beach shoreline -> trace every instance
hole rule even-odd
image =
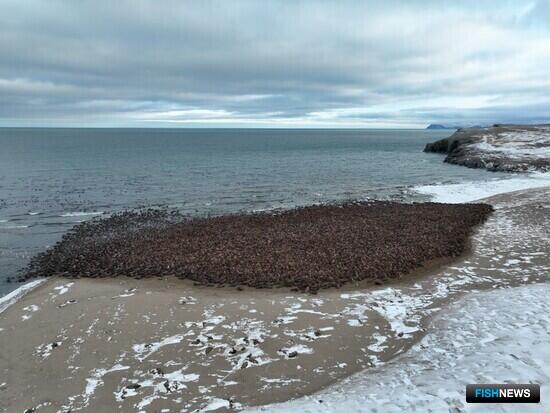
[[[499,289],[471,292],[452,302],[431,321],[430,333],[426,335],[406,352],[387,362],[349,377],[314,394],[282,403],[246,409],[246,413],[284,413],[288,412],[317,413],[381,411],[389,413],[438,411],[463,412],[477,412],[479,407],[465,402],[465,384],[475,381],[479,383],[499,381],[538,384],[542,395],[539,403],[521,405],[521,411],[528,413],[542,413],[548,410],[548,401],[545,396],[550,380],[550,373],[546,367],[550,359],[548,336],[550,332],[550,284],[546,282]],[[518,411],[517,404],[498,405],[498,412],[513,413]],[[507,314],[496,318],[495,314]]]
[[[0,21],[0,339],[0,413],[485,413],[486,409],[501,413],[550,413],[550,0],[496,2],[376,1],[206,1],[70,2],[4,1]]]
[[[6,350],[0,360],[5,383],[0,389],[4,411],[16,411],[39,407],[36,412],[55,412],[63,410],[105,412],[115,410],[158,411],[164,408],[190,411],[220,407],[220,411],[284,401],[317,392],[349,376],[389,361],[405,353],[429,332],[431,320],[451,302],[469,292],[547,281],[541,268],[548,268],[549,241],[543,238],[547,206],[543,201],[550,191],[546,188],[499,195],[485,200],[495,206],[495,214],[473,234],[471,252],[455,261],[385,285],[320,291],[317,296],[286,291],[244,290],[195,286],[191,283],[175,279],[52,279],[30,292],[2,313],[0,327]],[[513,243],[506,235],[513,235]]]

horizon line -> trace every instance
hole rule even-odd
[[[193,127],[157,126],[19,126],[8,126],[0,125],[0,129],[177,129],[184,130],[217,129],[239,129],[262,130],[393,130],[397,129],[404,130],[447,130],[458,129],[453,127],[449,127],[444,129],[427,129],[427,127],[257,127],[235,126],[198,126]]]

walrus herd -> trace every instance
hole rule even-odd
[[[460,255],[464,251],[472,228],[483,222],[493,209],[487,204],[469,204],[405,203],[374,201],[303,207],[276,213],[239,214],[204,218],[185,218],[177,212],[151,209],[124,212],[78,224],[50,249],[34,257],[20,279],[24,280],[35,276],[102,277],[128,276],[138,278],[157,276],[174,276],[205,285],[246,286],[258,288],[284,287],[314,293],[323,288],[339,287],[348,282],[363,280],[381,281],[399,277],[435,259]]]

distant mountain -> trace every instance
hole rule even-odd
[[[451,126],[447,126],[439,124],[431,124],[425,129],[431,130],[435,130],[452,129],[458,129],[455,127]]]
[[[466,129],[464,128],[473,129],[478,129],[483,128],[488,126],[474,125],[467,125],[469,126],[463,125],[449,125],[435,124],[431,124],[425,129],[430,130],[441,130],[454,129]]]

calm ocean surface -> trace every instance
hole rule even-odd
[[[0,296],[14,289],[18,285],[6,284],[6,278],[24,267],[31,255],[53,244],[74,224],[102,213],[143,206],[171,206],[196,215],[233,212],[241,210],[254,211],[349,199],[410,199],[416,197],[410,187],[423,184],[484,180],[496,174],[445,164],[442,156],[422,153],[425,143],[450,135],[452,131],[396,130],[262,130],[240,129],[60,129],[44,128],[22,129],[0,128]]]

